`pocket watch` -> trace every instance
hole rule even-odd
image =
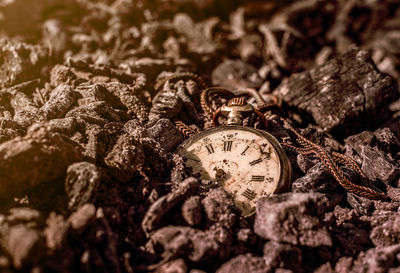
[[[240,210],[243,216],[250,216],[254,211],[257,200],[261,197],[288,190],[291,179],[291,167],[288,159],[282,147],[274,136],[264,131],[243,125],[244,118],[252,113],[256,113],[259,117],[265,121],[265,116],[261,113],[257,112],[253,106],[249,104],[242,98],[233,98],[215,112],[212,122],[217,126],[200,132],[186,140],[176,149],[175,153],[183,157],[186,167],[190,168],[193,175],[203,179],[215,181],[232,196],[235,204]],[[227,125],[218,126],[218,118],[221,114],[227,118]]]

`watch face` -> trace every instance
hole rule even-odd
[[[197,175],[204,179],[213,180],[219,183],[226,191],[232,195],[236,205],[242,212],[244,216],[251,214],[254,210],[257,199],[286,189],[290,179],[290,166],[287,158],[283,150],[275,138],[266,132],[247,127],[236,125],[229,125],[217,127],[203,131],[191,138],[187,140],[178,147],[176,153],[184,157],[186,166],[191,168],[193,175]]]

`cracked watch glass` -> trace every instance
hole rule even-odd
[[[191,168],[192,174],[201,178],[218,182],[233,198],[236,206],[241,210],[243,216],[251,215],[254,211],[257,199],[261,197],[284,191],[288,189],[291,177],[291,168],[287,156],[278,142],[274,137],[267,132],[239,125],[226,125],[209,129],[201,132],[183,142],[175,152],[184,158],[186,167]]]

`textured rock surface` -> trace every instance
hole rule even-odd
[[[322,65],[314,67],[307,71],[293,75],[285,82],[280,85],[273,93],[282,98],[289,106],[296,107],[300,110],[304,111],[311,115],[315,122],[324,129],[331,131],[347,130],[350,131],[359,128],[366,123],[373,125],[375,121],[378,122],[388,115],[386,105],[398,97],[398,92],[394,82],[390,77],[379,72],[374,65],[367,52],[356,48],[353,48],[339,58],[330,60]]]
[[[169,194],[164,196],[160,198],[150,206],[145,215],[142,222],[142,228],[145,233],[149,234],[153,231],[159,226],[162,221],[167,221],[166,217],[167,213],[177,205],[188,197],[196,192],[199,186],[199,181],[193,178],[188,178],[179,185],[178,189],[177,189]]]
[[[302,264],[302,253],[300,248],[287,244],[277,243],[279,242],[270,241],[265,244],[263,249],[264,257],[265,262],[267,266],[271,271],[275,268],[283,268],[292,270],[296,272],[301,272]]]
[[[256,68],[242,61],[238,60],[226,60],[217,67],[215,69],[212,74],[212,80],[214,85],[218,86],[222,86],[226,88],[232,89],[249,88],[258,88],[262,85],[262,81],[257,72]]]
[[[264,259],[262,257],[258,257],[251,254],[247,254],[243,255],[240,255],[232,259],[228,262],[221,266],[216,272],[218,273],[241,272],[248,273],[252,272],[263,273],[269,272],[269,270],[265,263]]]
[[[97,189],[100,183],[101,175],[98,169],[94,164],[87,162],[78,162],[71,165],[67,168],[65,183],[65,191],[69,199],[68,207],[71,209],[75,209],[83,205],[88,202],[92,202],[97,192]]]
[[[151,253],[157,253],[161,251],[160,256],[165,260],[169,260],[178,257],[186,257],[191,261],[195,262],[204,261],[223,255],[223,244],[226,240],[222,234],[207,232],[187,227],[173,226],[169,226],[157,230],[150,238],[150,239],[146,245],[147,250]]]
[[[384,222],[374,227],[371,232],[370,237],[375,246],[380,247],[388,246],[400,243],[400,215],[395,213]]]
[[[12,258],[12,263],[16,269],[21,269],[25,265],[37,262],[46,254],[43,252],[45,249],[45,240],[43,236],[41,236],[38,230],[30,228],[24,225],[17,225],[7,228],[9,229],[3,230],[4,234],[1,239],[1,244],[3,248]]]
[[[48,52],[46,48],[39,46],[30,45],[16,41],[6,40],[2,40],[0,44],[0,50],[2,57],[2,61],[0,65],[0,86],[3,87],[30,80],[40,77],[40,70],[48,60]]]
[[[64,177],[67,166],[83,159],[80,147],[70,140],[65,138],[59,134],[47,132],[42,128],[32,132],[26,136],[13,139],[0,145],[0,174],[1,194],[8,194],[17,193],[25,190],[40,183],[51,182]]]
[[[293,192],[311,192],[309,191],[318,192],[323,192],[332,193],[339,190],[340,186],[339,185],[330,174],[326,168],[322,163],[316,163],[313,167],[309,169],[305,175],[297,179],[293,182],[291,186]]]
[[[183,141],[183,137],[182,136],[174,125],[170,120],[166,119],[158,119],[156,123],[147,129],[149,135],[159,142],[162,147],[168,152],[173,152],[178,145]]]
[[[320,205],[324,197],[323,195],[315,193],[304,194],[302,193],[288,193],[278,196],[261,198],[257,203],[256,213],[256,217],[254,225],[254,229],[256,234],[265,239],[297,245],[313,247],[324,246],[332,246],[332,240],[327,228],[320,219],[319,210],[324,209]]]
[[[369,179],[375,181],[378,179],[387,184],[391,183],[396,178],[400,175],[400,166],[396,160],[400,145],[399,141],[390,130],[389,128],[382,128],[384,129],[379,129],[373,132],[365,131],[359,134],[351,136],[345,139],[346,149],[346,153],[352,156],[358,156],[362,169]]]
[[[203,214],[204,214],[203,209],[201,202],[201,200],[199,196],[193,196],[186,200],[184,204],[182,206],[182,216],[187,223],[192,226],[198,225],[202,222]]]

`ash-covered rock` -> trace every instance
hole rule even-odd
[[[166,263],[158,268],[155,272],[160,273],[184,273],[188,272],[188,267],[183,259],[177,259],[170,262]],[[192,269],[191,273],[193,271]]]
[[[268,267],[267,267],[263,258],[262,257],[258,257],[252,254],[248,253],[249,254],[245,254],[237,256],[221,266],[216,272],[220,273],[239,272],[244,272],[248,273],[253,272],[265,273],[270,272]]]
[[[400,245],[396,244],[386,247],[380,247],[372,248],[365,252],[360,254],[357,259],[354,263],[351,269],[352,271],[356,271],[361,272],[359,271],[370,272],[381,272],[379,273],[388,272],[396,272],[399,265],[398,255],[400,251]]]
[[[31,45],[14,40],[8,40],[2,39],[0,43],[0,50],[2,57],[2,61],[0,65],[0,86],[5,87],[13,85],[18,83],[35,79],[41,75],[41,69],[47,62],[49,57],[48,52],[44,47],[37,45]]]
[[[151,173],[155,178],[157,175],[162,176],[169,161],[166,154],[157,141],[150,137],[144,127],[135,119],[125,123],[124,129],[125,133],[119,136],[115,143],[105,156],[104,161],[112,176],[120,182],[127,182],[133,179],[135,175],[142,175],[146,173]],[[152,159],[151,163],[147,160]]]
[[[21,269],[23,266],[36,263],[40,261],[45,255],[45,240],[38,230],[28,227],[24,225],[15,225],[2,230],[2,247],[11,258],[13,265],[16,269]]]
[[[64,218],[62,215],[57,215],[57,213],[53,212],[52,211],[46,221],[46,226],[43,232],[44,235],[46,239],[46,245],[48,249],[52,252],[56,250],[61,248],[65,242],[67,238],[67,232],[69,228],[69,224]]]
[[[212,80],[214,85],[218,86],[222,86],[229,89],[252,88],[259,88],[263,83],[255,67],[240,60],[226,60],[218,66],[215,69],[212,74]]]
[[[221,188],[217,188],[215,189],[211,189],[207,196],[201,201],[204,207],[205,213],[210,224],[224,227],[228,229],[232,227],[236,219],[236,215],[233,212],[233,207],[234,207],[232,198],[228,194],[228,193]]]
[[[296,272],[301,272],[302,260],[302,252],[300,248],[293,246],[289,244],[284,244],[274,241],[270,241],[265,244],[263,250],[265,263],[271,272],[275,268],[283,268],[295,271]]]
[[[158,141],[163,148],[168,152],[174,151],[179,144],[182,143],[183,139],[182,134],[178,130],[174,124],[168,119],[158,119],[155,124],[147,128],[148,134]]]
[[[293,181],[291,186],[293,192],[301,192],[305,193],[310,191],[315,192],[334,193],[340,191],[340,185],[334,179],[325,166],[321,163],[317,163],[307,171],[305,175]]]
[[[67,112],[75,102],[77,98],[77,94],[70,85],[59,84],[55,89],[51,91],[49,100],[39,109],[37,116],[45,118],[45,120],[57,118],[62,118]]]
[[[379,180],[387,184],[393,183],[391,182],[400,175],[400,167],[397,161],[397,154],[400,148],[400,144],[398,139],[394,135],[387,127],[382,129],[379,129],[373,132],[365,131],[359,134],[351,136],[345,139],[346,149],[347,154],[358,159],[361,164],[361,168],[368,178],[374,181]]]
[[[354,209],[345,208],[338,206],[336,206],[333,212],[333,220],[331,226],[333,233],[333,238],[337,243],[337,247],[341,248],[341,253],[346,256],[353,256],[360,252],[366,247],[370,247],[372,245],[369,236],[370,228],[367,222],[359,220],[360,214]],[[352,236],[348,236],[349,233]]]
[[[289,106],[294,107],[311,115],[315,122],[324,129],[330,131],[334,131],[342,136],[349,132],[356,130],[367,124],[372,126],[388,117],[388,110],[386,105],[398,97],[398,90],[392,78],[379,72],[374,65],[366,51],[357,48],[353,48],[341,56],[331,60],[322,65],[314,67],[307,71],[296,74],[292,76],[286,81],[281,84],[273,93],[282,98]]]
[[[255,233],[265,239],[296,245],[313,247],[324,246],[332,246],[332,238],[327,228],[320,218],[322,213],[328,208],[325,203],[327,197],[321,194],[315,193],[288,193],[286,194],[269,197],[263,197],[257,202],[256,215],[254,226]]]
[[[59,134],[46,131],[43,127],[36,130],[29,131],[25,137],[18,137],[12,140],[0,144],[0,171],[2,174],[0,177],[0,183],[2,186],[0,191],[3,196],[7,195],[20,193],[32,187],[42,183],[56,183],[57,179],[62,179],[65,175],[66,170],[69,165],[83,160],[82,151],[81,147],[72,141]]]
[[[201,200],[199,196],[193,196],[186,200],[182,206],[182,216],[186,223],[192,226],[195,226],[201,223],[203,219],[204,215],[203,208],[201,202]]]
[[[167,226],[156,231],[150,238],[150,239],[146,245],[146,249],[151,253],[159,255],[164,262],[179,257],[184,257],[190,261],[195,262],[205,261],[225,256],[224,245],[228,244],[229,238],[227,231],[202,231],[188,227],[176,226]]]
[[[389,245],[399,244],[400,240],[400,235],[398,231],[400,223],[400,217],[397,212],[385,213],[387,214],[376,215],[379,220],[378,221],[374,220],[372,221],[373,228],[370,235],[370,238],[374,245],[378,247],[391,246]]]
[[[45,257],[46,242],[44,237],[40,230],[43,221],[41,217],[40,212],[29,208],[15,208],[10,210],[8,216],[1,215],[0,230],[0,245],[10,259],[13,266],[17,269],[21,269],[27,265],[31,265],[38,262]]]
[[[177,189],[169,194],[162,197],[153,203],[147,211],[143,219],[142,223],[142,227],[145,233],[149,235],[150,234],[159,227],[162,222],[168,222],[168,213],[176,206],[181,202],[187,198],[195,193],[198,189],[199,185],[199,181],[193,178],[188,178],[181,183]]]
[[[88,202],[92,202],[97,192],[101,177],[101,174],[97,167],[93,163],[85,162],[79,162],[72,164],[68,167],[66,172],[65,187],[65,191],[69,199],[68,206],[71,209],[75,209],[83,205]]]
[[[201,123],[202,119],[201,115],[199,112],[199,99],[200,95],[199,88],[202,86],[199,86],[192,80],[185,81],[181,80],[176,81],[178,82],[170,81],[167,76],[167,79],[153,99],[149,115],[149,121],[150,125],[154,124],[159,119],[167,118],[175,120],[179,117],[188,118],[196,123]],[[181,74],[183,80],[185,75],[186,74]],[[182,116],[183,113],[187,115]],[[176,76],[179,78],[179,74]]]

